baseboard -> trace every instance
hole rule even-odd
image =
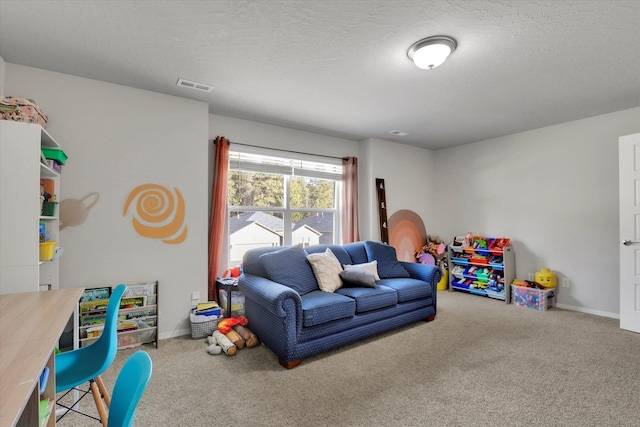
[[[620,318],[619,313],[613,313],[596,310],[588,309],[585,308],[562,304],[556,304],[556,307],[563,309],[580,312],[599,316],[604,317],[619,319]]]

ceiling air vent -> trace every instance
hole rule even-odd
[[[177,86],[184,87],[196,90],[198,90],[206,92],[211,92],[213,88],[214,87],[206,84],[200,83],[199,83],[179,78],[177,82]]]
[[[408,134],[409,133],[398,130],[392,130],[387,133],[394,135],[395,136],[407,136]]]

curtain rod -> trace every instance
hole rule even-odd
[[[309,155],[319,157],[335,159],[342,160],[346,159],[346,157],[337,157],[333,156],[323,155],[308,153],[297,151],[281,149],[254,145],[229,141],[229,144],[235,145],[248,146],[246,147],[260,148],[277,151],[291,153],[296,154]],[[215,144],[215,139],[214,142]]]

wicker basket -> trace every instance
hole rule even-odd
[[[223,318],[222,316],[214,317],[216,316],[209,316],[197,315],[192,312],[190,313],[191,333],[193,339],[198,339],[205,338],[211,335],[216,330],[217,326],[219,320]]]

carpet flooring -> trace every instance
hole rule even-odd
[[[112,389],[115,378],[127,357],[141,348],[149,353],[154,363],[153,376],[136,412],[135,426],[378,426],[640,426],[640,335],[619,329],[618,320],[554,308],[544,312],[458,292],[439,291],[438,312],[434,322],[420,322],[332,351],[306,359],[296,369],[286,370],[280,366],[275,355],[264,345],[239,350],[236,356],[208,355],[204,340],[193,340],[188,336],[162,340],[158,349],[148,346],[119,351],[116,361],[103,377],[108,389]],[[59,426],[99,426],[98,422],[71,413],[59,421]],[[83,410],[96,412],[89,395],[80,404]]]

